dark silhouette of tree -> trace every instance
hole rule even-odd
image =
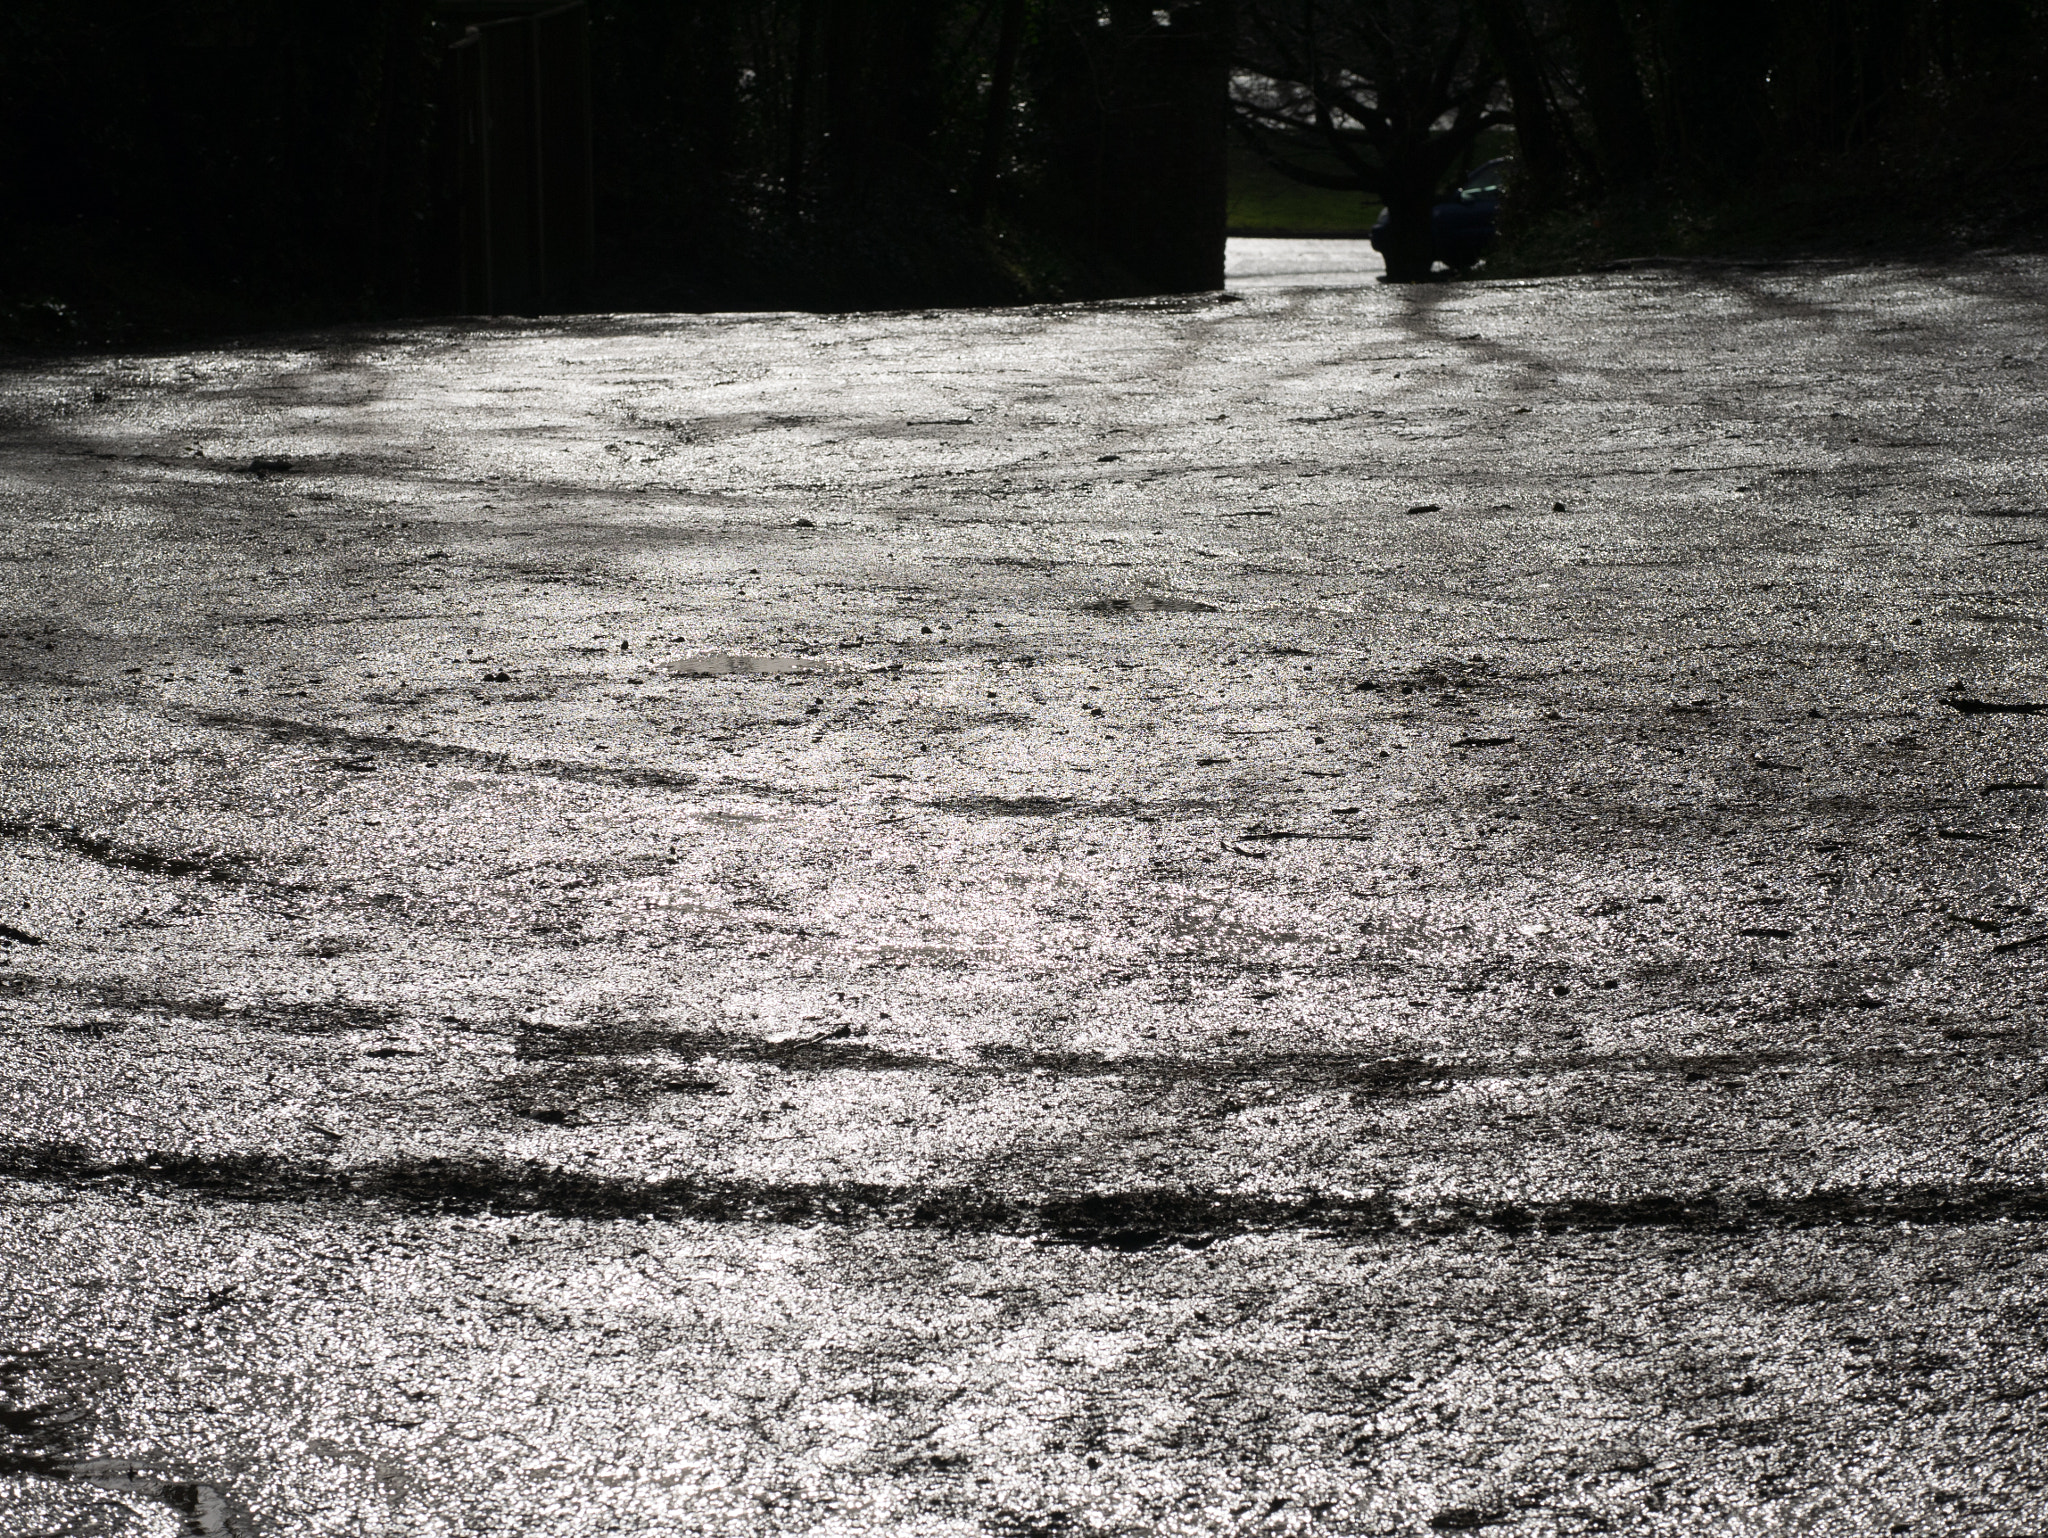
[[[174,5],[125,0],[73,6],[57,0],[9,0],[0,10],[0,312],[44,316],[53,340],[71,333],[86,312],[123,327],[166,313],[205,325],[275,310],[348,315],[422,302],[417,220],[433,176],[425,151],[431,119],[432,62],[420,45],[427,22],[425,1],[362,6]]]
[[[1569,127],[1557,104],[1541,42],[1522,0],[1475,0],[1508,92],[1520,165],[1518,195],[1539,206],[1549,206],[1562,199],[1573,172]]]
[[[601,307],[875,306],[1052,299],[1210,287],[1221,283],[1230,9],[1222,0],[587,0],[590,282],[575,301]],[[282,0],[8,0],[0,16],[0,338],[70,339],[436,312],[475,292],[469,253],[479,205],[503,215],[509,200],[475,197],[477,156],[458,153],[457,122],[474,119],[480,73],[452,66],[468,29],[551,8],[541,0],[396,0],[313,6]],[[530,287],[516,305],[572,301]]]
[[[1168,291],[1221,282],[1225,136],[1234,130],[1297,180],[1378,198],[1390,212],[1390,277],[1425,275],[1430,208],[1490,124],[1513,122],[1520,145],[1510,218],[1613,199],[1708,208],[1779,189],[1847,189],[1865,208],[1940,230],[1966,201],[2017,231],[2048,228],[2048,0],[1236,0],[1090,0],[588,0],[591,305],[642,308],[963,303]],[[256,0],[6,0],[0,17],[0,336],[58,341],[431,312],[453,305],[457,210],[448,62],[467,28],[541,0],[389,0],[343,5]]]
[[[1043,168],[1030,181],[1038,219],[1070,229],[1081,246],[1101,253],[1116,268],[1105,280],[1128,293],[1221,287],[1227,203],[1227,107],[1233,14],[1225,0],[1036,0],[1036,38],[1026,54],[1024,74],[1031,86],[1029,157]]]
[[[1619,0],[1565,0],[1562,8],[1584,107],[1597,145],[1597,168],[1606,186],[1617,191],[1637,187],[1658,171],[1659,147],[1645,92],[1642,67]],[[1519,8],[1520,0],[1498,0],[1502,4]]]
[[[1026,16],[1027,0],[1000,0],[1000,20],[984,115],[982,145],[976,165],[971,212],[976,224],[984,221],[993,200],[1009,138],[1016,69]]]
[[[2048,0],[1472,0],[1483,15],[1512,96],[1524,165],[1516,203],[1524,209],[1591,196],[1640,195],[1657,188],[1714,201],[1796,181],[1916,185],[1930,202],[1962,196],[1970,178],[2005,180],[2016,199],[2038,206],[2047,186]],[[1558,175],[1554,162],[1561,148],[1569,174]]]
[[[1391,281],[1419,281],[1431,272],[1430,219],[1437,195],[1486,129],[1509,120],[1501,95],[1501,75],[1474,6],[1457,0],[1249,0],[1244,9],[1232,103],[1235,126],[1257,152],[1282,173],[1307,184],[1356,190],[1381,200],[1390,218],[1383,248]],[[1317,141],[1343,169],[1332,173],[1306,164],[1289,150],[1306,139]]]

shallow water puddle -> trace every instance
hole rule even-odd
[[[1154,594],[1143,594],[1129,597],[1105,598],[1085,606],[1086,611],[1101,614],[1179,613],[1217,613],[1217,606],[1192,599]]]
[[[665,664],[667,672],[678,676],[766,675],[793,672],[823,671],[827,665],[820,660],[793,656],[708,653],[677,658]]]
[[[167,1506],[181,1519],[179,1531],[194,1538],[244,1538],[249,1528],[214,1486],[160,1476],[129,1460],[85,1456],[98,1429],[95,1399],[119,1372],[93,1351],[76,1354],[0,1345],[0,1475],[81,1484]]]

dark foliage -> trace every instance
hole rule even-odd
[[[1465,162],[1481,132],[1502,121],[1499,71],[1474,6],[1456,0],[1247,0],[1232,100],[1235,128],[1278,169],[1305,182],[1369,192],[1385,205],[1390,221],[1385,247],[1389,278],[1407,282],[1427,276],[1431,266],[1430,218],[1435,195]],[[1288,148],[1311,137],[1321,143],[1344,168],[1335,174],[1307,167]]]
[[[119,332],[159,318],[200,325],[301,313],[339,314],[410,305],[421,284],[418,232],[429,194],[425,157],[434,59],[424,0],[338,6],[162,4],[155,0],[102,0],[92,6],[17,0],[0,9],[0,222],[9,232],[0,252],[0,303],[11,307],[9,330],[61,339],[80,324]]]
[[[596,261],[579,300],[588,307],[895,306],[1139,294],[1213,286],[1221,281],[1224,85],[1230,30],[1224,0],[1149,0],[1144,6],[1063,0],[589,0]],[[456,305],[449,50],[467,24],[521,8],[518,0],[378,0],[324,7],[279,0],[12,0],[0,23],[0,336],[51,343],[445,311]]]
[[[675,301],[907,306],[1178,291],[1220,285],[1224,187],[1222,109],[1228,42],[1227,10],[1213,0],[1180,0],[1170,7],[1057,0],[705,0],[686,8],[639,0],[607,0],[598,10],[598,101],[634,105],[614,121],[599,107],[598,222],[614,256],[615,296],[661,294]]]
[[[1816,241],[1923,246],[2041,231],[2048,218],[2048,9],[2042,0],[1489,0],[1489,21],[1497,39],[1518,28],[1535,42],[1541,67],[1508,80],[1515,118],[1556,143],[1549,175],[1525,175],[1521,213],[1525,225],[1563,239],[1549,255],[1569,262],[1573,243],[1587,256],[1628,241],[1779,246]]]
[[[1387,204],[1389,276],[1405,279],[1428,274],[1428,205],[1454,181],[1488,123],[1512,120],[1520,164],[1510,211],[1524,254],[1539,247],[1552,265],[1618,252],[1631,243],[1798,245],[1821,235],[1863,243],[1926,245],[2044,227],[2048,203],[2048,0],[1244,0],[1233,101],[1238,130],[1281,170],[1311,184],[1354,188]],[[1312,166],[1295,150],[1313,140],[1342,167]]]
[[[1904,231],[1966,239],[2048,226],[2048,0],[762,0],[759,0],[588,0],[595,261],[572,301],[585,307],[898,306],[1088,297],[1197,289],[1220,282],[1225,122],[1303,181],[1350,185],[1387,205],[1395,276],[1425,273],[1429,202],[1464,169],[1487,125],[1513,118],[1522,166],[1509,216],[1522,250],[1554,265],[1746,228],[1762,244],[1830,222],[1877,241]],[[523,0],[373,0],[315,7],[286,0],[11,0],[0,27],[0,338],[46,344],[448,311],[458,304],[449,51],[467,24]]]

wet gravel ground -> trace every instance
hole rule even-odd
[[[2032,1534],[2048,1525],[2043,855],[2048,261],[1987,257],[1950,267],[1673,269],[1394,291],[1265,242],[1238,250],[1231,295],[1019,311],[466,323],[14,368],[0,386],[0,1532],[30,1534],[1624,1532]]]

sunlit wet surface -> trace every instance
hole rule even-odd
[[[742,1532],[1332,1531],[2007,1532],[2041,1525],[2044,1463],[2025,1410],[2041,1357],[2041,790],[2042,264],[1991,258],[1956,268],[1617,275],[1542,283],[1311,287],[1034,311],[478,324],[20,371],[6,378],[0,626],[0,1026],[6,1340],[0,1340],[0,1532]]]
[[[662,663],[666,672],[679,676],[765,675],[822,670],[824,664],[814,659],[791,656],[752,656],[723,653],[709,653],[671,659]]]
[[[1377,282],[1385,270],[1383,261],[1367,240],[1351,239],[1234,237],[1226,243],[1226,289],[1245,292],[1290,288],[1339,288]]]
[[[1216,605],[1178,595],[1162,594],[1139,594],[1101,599],[1085,606],[1089,611],[1101,614],[1179,614],[1216,612]]]

